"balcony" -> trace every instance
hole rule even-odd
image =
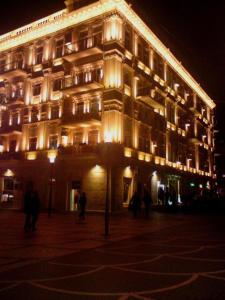
[[[192,113],[197,117],[198,117],[202,114],[197,110],[197,108],[193,106],[189,108]]]
[[[20,152],[2,152],[4,153],[0,153],[0,160],[19,160],[23,158],[23,154]]]
[[[21,61],[15,61],[11,63],[5,64],[1,64],[0,67],[0,78],[5,79],[3,80],[8,80],[14,77],[25,76],[27,73],[24,66],[23,61],[19,60]]]
[[[79,75],[72,77],[67,77],[63,82],[63,87],[62,89],[66,95],[73,95],[77,93],[87,92],[88,91],[103,88],[103,85],[102,80],[103,76],[99,68],[98,70],[94,70],[87,73],[80,73]]]
[[[199,139],[201,138],[196,137],[192,137],[188,139],[190,143],[197,145],[201,145],[204,143]]]
[[[73,145],[65,147],[61,146],[58,150],[58,154],[63,156],[64,155],[78,156],[81,155],[94,155],[98,153],[99,151],[99,145],[92,145],[84,144],[81,144],[77,145]]]
[[[82,39],[74,43],[69,44],[64,46],[64,54],[63,58],[67,61],[71,63],[79,59],[81,59],[90,56],[103,53],[102,52],[102,34],[98,34],[93,36]]]
[[[160,99],[154,99],[152,93],[152,88],[148,87],[146,87],[138,90],[137,98],[144,102],[148,105],[156,109],[164,110],[164,102],[162,98]]]
[[[13,133],[14,134],[22,134],[22,125],[20,124],[11,125],[11,126],[7,124],[8,125],[3,124],[0,128],[0,136],[6,136]]]
[[[80,113],[78,113],[74,115],[67,113],[62,115],[62,122],[61,124],[70,128],[74,128],[74,127],[83,125],[84,123],[90,125],[99,125],[101,121],[101,112],[97,112],[92,111],[94,112]]]

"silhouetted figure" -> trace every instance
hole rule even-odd
[[[87,201],[86,193],[84,192],[83,191],[81,195],[80,195],[78,204],[79,208],[79,218],[80,220],[84,220],[85,218],[86,207]]]
[[[158,197],[160,204],[163,204],[161,205],[165,206],[165,193],[162,187],[161,186],[158,190]]]
[[[152,200],[150,194],[147,189],[144,189],[143,196],[144,207],[145,217],[147,219],[149,218],[149,214],[152,202]]]
[[[171,196],[170,192],[169,187],[166,187],[165,196],[165,207],[168,207],[169,205],[169,203]]]
[[[136,192],[135,192],[132,197],[129,204],[129,208],[133,213],[134,218],[136,218],[138,213],[141,209],[141,200],[139,194]]]
[[[31,181],[27,186],[27,188],[24,197],[24,212],[26,217],[25,218],[25,222],[24,227],[25,231],[29,231],[30,230],[35,231],[36,229],[36,224],[38,217],[40,209],[40,202],[38,194],[38,192],[34,190],[33,184]]]

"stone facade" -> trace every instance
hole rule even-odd
[[[209,185],[214,176],[212,155],[214,147],[213,132],[213,111],[215,104],[171,53],[142,21],[124,0],[102,0],[98,1],[66,1],[68,8],[0,37],[0,145],[1,207],[22,208],[22,196],[26,183],[32,179],[40,194],[43,207],[47,208],[49,204],[49,194],[52,189],[53,207],[59,210],[74,210],[74,196],[78,189],[87,192],[89,210],[104,210],[106,193],[108,189],[111,210],[119,210],[126,205],[135,190],[142,191],[144,186],[151,192],[154,203],[158,203],[159,188],[165,190],[167,185],[173,187],[178,202],[191,184],[198,185]]]

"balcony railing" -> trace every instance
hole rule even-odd
[[[102,51],[101,46],[102,48],[102,35],[101,33],[88,37],[84,38],[73,43],[64,46],[64,50],[63,51],[64,55],[63,56],[67,61],[71,62],[77,59],[83,58],[84,57],[101,53]]]
[[[66,91],[67,94],[73,94],[73,93],[86,91],[91,89],[95,89],[103,87],[102,81],[103,77],[103,74],[101,69],[97,69],[86,73],[81,73],[74,76],[71,76],[64,79],[62,83],[62,89]]]
[[[158,97],[155,95],[154,97],[152,94],[152,88],[150,87],[146,87],[138,89],[137,97],[145,101],[146,103],[154,108],[159,109],[163,109],[165,108],[164,104],[164,100],[163,97]]]
[[[23,158],[23,154],[20,152],[2,152],[4,153],[0,153],[0,160],[11,160],[9,159],[15,160],[19,160]]]
[[[8,63],[0,64],[0,72],[1,76],[2,76],[6,79],[8,79],[15,76],[25,76],[26,74],[26,68],[24,64],[23,60],[15,60],[14,62]]]
[[[74,114],[64,113],[62,116],[62,124],[65,125],[69,125],[71,126],[86,123],[95,124],[100,122],[101,120],[101,112],[95,111],[90,111],[92,112],[87,112],[85,113],[81,112],[77,112],[77,113],[73,115]]]
[[[2,126],[0,128],[0,135],[4,135],[9,133],[14,132],[22,133],[22,125],[20,124],[14,124],[10,126],[9,124],[2,124]]]
[[[99,145],[94,145],[82,144],[81,142],[81,144],[66,146],[68,147],[59,146],[58,150],[60,155],[78,155],[97,154],[97,153],[99,150]]]

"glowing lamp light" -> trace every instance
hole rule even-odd
[[[152,176],[157,176],[157,171],[153,171]]]
[[[131,157],[132,156],[132,152],[131,149],[127,148],[125,148],[124,152],[124,156],[127,157]]]
[[[49,152],[48,155],[49,162],[52,164],[54,164],[57,154],[55,151],[53,152]]]
[[[33,152],[34,153],[30,152],[32,153],[28,153],[27,156],[27,160],[35,160],[37,156],[37,154]]]
[[[2,145],[0,145],[0,153],[3,153],[4,149],[4,146]]]
[[[12,170],[9,169],[8,168],[4,174],[5,177],[14,177],[15,175]]]
[[[54,156],[49,156],[49,160],[52,165],[55,161],[56,157]]]

